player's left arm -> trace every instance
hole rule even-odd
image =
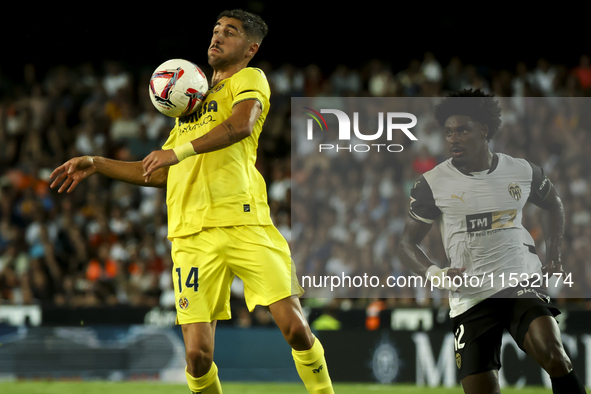
[[[530,163],[533,170],[531,192],[528,201],[543,209],[541,221],[546,242],[546,263],[542,268],[543,272],[551,275],[555,273],[564,273],[561,260],[561,251],[565,228],[565,214],[562,201],[551,181],[545,175],[541,168]]]
[[[222,149],[234,144],[246,138],[252,134],[255,125],[262,112],[262,108],[260,102],[255,99],[246,99],[235,104],[232,109],[232,114],[220,124],[202,136],[188,143],[173,149],[154,151],[143,159],[144,176],[148,182],[151,174],[159,168],[173,165],[178,163],[185,158],[192,155],[210,152]]]
[[[545,238],[547,251],[546,256],[546,264],[542,267],[543,273],[547,272],[550,276],[555,273],[564,273],[561,260],[561,251],[565,229],[565,214],[563,204],[555,188],[551,184],[548,196],[542,201],[535,204],[544,210],[542,217],[542,225]]]

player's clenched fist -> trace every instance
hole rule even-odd
[[[67,190],[68,193],[72,192],[80,182],[96,172],[96,167],[93,158],[89,156],[84,156],[71,159],[62,165],[56,168],[52,173],[50,177],[53,181],[49,187],[54,188],[61,184],[60,188],[58,190],[59,194]]]
[[[454,268],[448,267],[441,269],[437,265],[432,265],[427,269],[426,274],[426,279],[431,281],[432,286],[444,290],[449,290],[453,292],[461,292],[458,290],[458,286],[453,283],[453,278],[457,276],[461,276],[465,270],[465,267],[459,268]]]
[[[562,274],[560,275],[566,276],[566,274],[564,270],[563,271],[563,266],[559,258],[557,259],[550,259],[545,266],[542,267],[542,274],[545,275],[549,275],[551,276],[555,274]]]

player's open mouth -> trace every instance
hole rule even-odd
[[[464,151],[463,149],[459,148],[453,148],[450,150],[453,157],[458,157],[462,155],[463,155]]]

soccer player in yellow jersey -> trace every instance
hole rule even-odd
[[[270,88],[262,70],[247,67],[267,32],[267,26],[259,16],[241,10],[223,11],[219,16],[208,51],[208,62],[213,68],[212,86],[200,110],[195,114],[178,120],[162,150],[152,152],[141,162],[124,162],[98,157],[85,156],[72,159],[54,170],[52,188],[60,185],[59,192],[72,191],[80,181],[95,173],[137,185],[167,188],[169,236],[172,242],[173,276],[177,305],[177,322],[181,325],[186,349],[186,374],[189,387],[193,393],[222,393],[213,355],[216,320],[230,318],[230,286],[235,274],[243,280],[246,303],[251,311],[257,305],[266,305],[290,346],[298,373],[310,393],[333,393],[322,346],[312,333],[304,316],[298,297],[303,292],[297,281],[288,245],[271,222],[264,179],[255,167],[258,140],[269,109]]]

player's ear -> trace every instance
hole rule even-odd
[[[483,125],[481,132],[482,132],[483,138],[487,141],[488,141],[488,137],[489,131],[487,124]]]
[[[257,53],[260,45],[257,42],[253,41],[249,44],[249,46],[247,52],[247,56],[251,58]]]

